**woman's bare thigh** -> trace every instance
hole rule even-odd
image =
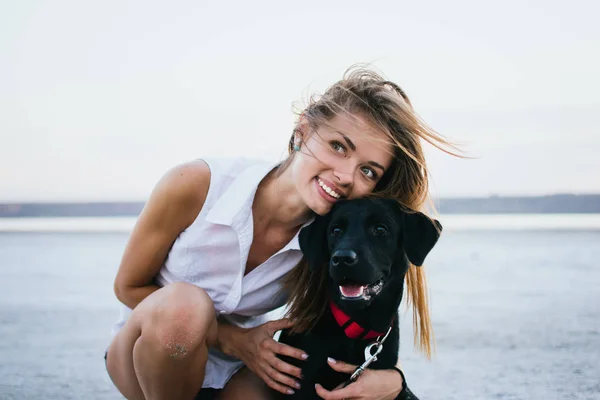
[[[219,396],[219,400],[236,400],[240,399],[251,400],[262,400],[269,399],[271,395],[271,390],[262,380],[246,367],[243,367],[230,379]]]

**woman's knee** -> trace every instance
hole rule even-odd
[[[188,283],[179,282],[170,284],[157,291],[155,296],[145,317],[141,324],[142,336],[151,336],[157,341],[159,346],[169,350],[173,357],[183,357],[192,349],[216,339],[216,320],[213,302],[203,289]]]
[[[107,367],[110,376],[117,387],[126,397],[134,399],[143,398],[141,386],[145,378],[152,376],[159,372],[164,376],[174,372],[182,377],[186,375],[176,371],[189,369],[190,373],[203,377],[203,366],[206,361],[207,341],[212,329],[216,331],[216,321],[213,303],[204,290],[189,284],[177,283],[163,287],[150,295],[135,308],[129,320],[110,345],[108,350]]]

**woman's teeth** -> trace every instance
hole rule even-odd
[[[320,179],[318,179],[318,183],[323,189],[326,193],[335,198],[338,199],[342,196],[336,192],[323,183]]]

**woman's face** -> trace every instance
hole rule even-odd
[[[392,163],[392,145],[390,140],[385,134],[374,129],[362,117],[337,115],[329,123],[314,130],[309,129],[306,123],[303,133],[300,151],[296,153],[291,168],[297,190],[307,206],[320,215],[327,214],[337,200],[361,197],[373,191],[377,183]]]

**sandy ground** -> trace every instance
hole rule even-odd
[[[473,233],[447,234],[429,261],[432,310],[438,350],[431,363],[412,349],[411,313],[401,315],[402,339],[401,356],[409,385],[421,399],[448,400],[512,399],[535,400],[557,399],[599,400],[600,394],[600,232],[562,233],[554,232],[521,233]],[[103,355],[110,336],[110,329],[118,314],[118,305],[112,293],[112,282],[126,239],[125,235],[91,234],[0,234],[0,399],[83,399],[114,400],[122,398],[114,388],[105,370]]]

